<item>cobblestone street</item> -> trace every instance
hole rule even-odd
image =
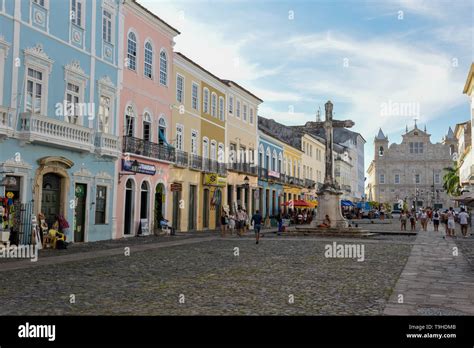
[[[107,243],[92,247],[82,246],[84,250],[41,258],[37,264],[26,261],[13,261],[0,263],[0,295],[2,299],[0,315],[295,315],[381,315],[393,293],[401,275],[419,242],[424,245],[424,252],[432,245],[422,238],[400,235],[381,235],[368,239],[348,239],[309,237],[278,237],[268,233],[257,246],[251,235],[243,238],[231,237],[223,239],[216,235],[197,238],[185,238],[159,241],[148,239]],[[325,258],[325,246],[334,242],[341,244],[359,244],[365,246],[365,259],[361,263],[355,258]],[[427,284],[430,276],[443,277],[442,270],[435,274],[430,270],[425,276]],[[130,245],[131,256],[125,256],[122,249]],[[454,269],[466,271],[467,260],[463,259],[462,266]],[[464,300],[464,305],[473,306],[469,298]],[[235,247],[239,248],[239,256],[235,255]],[[71,295],[75,297],[75,303],[70,303]]]

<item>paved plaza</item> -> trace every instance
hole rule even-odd
[[[417,236],[384,234],[367,239],[276,236],[268,232],[258,246],[250,234],[242,238],[234,237],[222,238],[216,234],[166,238],[151,237],[75,245],[67,250],[43,252],[38,262],[0,260],[0,296],[2,300],[0,315],[381,315],[416,314],[421,315],[474,314],[474,274],[467,258],[474,242],[472,238],[456,241],[442,239],[440,234],[432,232],[419,232]],[[326,257],[326,247],[332,243],[364,246],[364,261],[349,257],[337,258]],[[397,231],[398,221],[391,226],[378,227],[387,231]],[[403,294],[404,303],[398,303],[398,294]],[[456,257],[451,254],[454,247],[460,252]],[[130,256],[125,255],[125,249],[130,247]],[[378,225],[371,225],[370,230],[376,230]]]

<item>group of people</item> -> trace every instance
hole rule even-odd
[[[464,208],[462,208],[458,215],[451,206],[450,208],[444,211],[441,211],[437,209],[434,210],[429,208],[425,209],[421,209],[417,213],[414,209],[410,211],[406,210],[402,210],[400,216],[401,228],[402,232],[407,230],[407,222],[410,221],[411,231],[416,231],[416,227],[418,220],[420,223],[422,231],[427,231],[428,223],[432,221],[434,230],[438,233],[440,224],[444,224],[445,234],[443,237],[455,237],[456,221],[460,224],[462,236],[467,239],[467,235],[470,217]]]

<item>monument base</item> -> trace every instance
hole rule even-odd
[[[337,228],[344,229],[348,228],[349,224],[347,220],[342,216],[340,198],[343,193],[334,188],[327,188],[318,193],[318,203],[317,214],[316,219],[313,219],[310,227],[315,228],[324,223],[325,217],[327,214],[331,222],[331,228]]]

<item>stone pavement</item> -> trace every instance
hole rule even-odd
[[[407,263],[397,283],[394,291],[384,311],[384,315],[474,315],[474,274],[461,250],[457,250],[456,240],[451,238],[443,239],[441,232],[434,232],[431,223],[427,232],[419,232]],[[462,239],[458,232],[457,239],[466,241],[471,239]],[[402,299],[403,303],[398,302]]]

